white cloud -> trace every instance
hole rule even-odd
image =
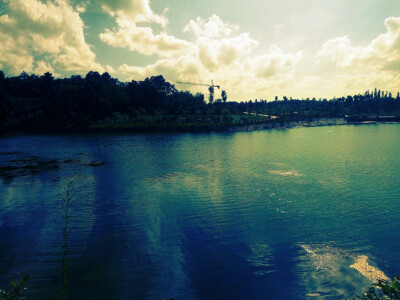
[[[332,75],[330,79],[325,80],[325,86],[329,89],[337,91],[339,88],[347,93],[359,93],[369,89],[377,88],[394,92],[397,92],[400,85],[400,18],[390,17],[385,20],[387,32],[378,36],[365,46],[354,46],[350,38],[346,36],[328,40],[317,54],[318,60],[325,59],[335,62],[338,69],[336,73]]]
[[[269,53],[259,56],[258,56],[253,59],[249,59],[249,65],[252,70],[254,70],[254,75],[260,78],[267,78],[285,72],[285,73],[293,71],[295,66],[300,60],[302,57],[302,52],[298,52],[294,54],[285,53],[280,49],[276,46],[272,46]]]
[[[203,66],[212,71],[216,70],[219,68],[230,65],[248,56],[251,52],[258,44],[258,42],[250,38],[249,34],[245,33],[239,35],[227,38],[223,38],[219,39],[204,37],[199,38],[195,43],[198,52],[198,56]]]
[[[191,43],[184,40],[181,40],[165,33],[158,34],[154,34],[152,28],[148,27],[138,27],[136,24],[125,18],[117,18],[117,23],[119,27],[118,32],[112,32],[108,29],[99,36],[102,41],[114,47],[127,47],[130,51],[134,51],[146,55],[156,54],[162,57],[168,57],[186,52],[191,47]]]
[[[190,21],[183,31],[195,33],[195,39],[191,43],[180,40],[183,45],[187,45],[185,51],[175,51],[176,56],[162,54],[162,49],[156,47],[157,43],[156,39],[138,38],[136,46],[132,50],[143,53],[148,46],[142,41],[154,42],[150,52],[157,54],[162,58],[152,64],[142,67],[123,65],[117,70],[129,80],[142,80],[147,77],[162,74],[165,78],[173,83],[179,81],[207,83],[214,79],[215,84],[219,84],[231,95],[230,100],[241,100],[245,97],[256,97],[263,93],[277,92],[281,88],[289,85],[289,82],[294,80],[293,72],[296,65],[302,57],[302,53],[298,52],[294,54],[284,52],[274,45],[267,53],[255,57],[251,56],[253,49],[258,46],[259,42],[251,38],[249,33],[240,33],[238,26],[223,22],[219,17],[214,15],[206,21],[200,18]],[[208,93],[205,87],[177,85],[178,88],[187,88],[193,92],[198,91]],[[133,34],[123,35],[127,30],[121,31],[124,26],[120,25],[121,36],[119,37],[120,41],[126,40],[131,44],[130,38]],[[152,31],[142,35],[152,37]]]
[[[22,35],[18,35],[14,34],[15,29],[16,25],[16,21],[12,19],[7,15],[2,15],[0,18],[0,36],[1,44],[2,48],[0,52],[0,65],[1,69],[6,70],[13,74],[19,74],[23,70],[29,71],[32,70],[34,59],[31,54],[30,50],[25,47],[26,37]]]
[[[52,68],[62,71],[70,71],[82,73],[91,70],[97,70],[101,72],[104,70],[102,66],[96,62],[96,57],[91,48],[85,41],[83,30],[84,24],[79,15],[66,0],[46,1],[45,3],[37,0],[13,0],[7,2],[8,14],[0,15],[0,35],[2,42],[2,50],[0,54],[0,64],[2,68],[9,70],[10,73],[17,74],[23,70],[29,72],[34,71],[34,64],[35,58],[39,55],[45,55],[51,63],[51,67],[48,62],[44,62],[48,69]],[[39,69],[44,66],[42,63],[38,62]]]
[[[103,41],[116,47],[126,47],[133,51],[147,55],[154,54],[159,57],[155,62],[144,67],[122,65],[117,71],[128,79],[142,80],[146,77],[162,74],[170,82],[184,81],[206,83],[212,80],[227,90],[231,100],[241,100],[255,98],[266,98],[270,99],[274,96],[315,97],[327,97],[340,96],[347,93],[361,93],[368,89],[376,87],[394,92],[400,85],[400,19],[392,17],[385,20],[387,32],[380,35],[365,46],[356,46],[347,35],[327,41],[317,53],[310,49],[292,52],[285,51],[274,45],[264,52],[259,49],[257,57],[253,55],[253,50],[261,44],[247,33],[242,33],[238,25],[226,23],[218,16],[214,15],[207,19],[197,18],[191,21],[184,27],[183,32],[193,34],[186,41],[165,33],[156,34],[150,27],[138,27],[136,21],[128,20],[122,17],[117,18],[118,30],[114,32],[108,30],[99,36]],[[270,28],[279,39],[282,34],[282,25],[278,24]],[[193,86],[177,86],[181,88],[187,88],[193,92],[201,91],[207,93],[205,88]]]
[[[194,31],[197,39],[193,42],[189,42],[164,33],[155,34],[151,27],[139,27],[133,22],[125,18],[117,18],[118,31],[114,32],[107,29],[105,32],[100,34],[100,39],[104,42],[115,47],[127,47],[130,51],[134,51],[146,55],[150,55],[155,54],[162,58],[178,58],[189,55],[196,57],[205,67],[211,71],[234,63],[248,55],[258,44],[258,42],[250,38],[249,34],[245,33],[233,35],[233,33],[238,31],[238,27],[225,23],[219,19],[219,17],[215,16],[210,17],[208,22],[197,17],[196,21],[192,21],[186,26],[184,31]]]
[[[223,22],[217,15],[212,15],[207,22],[198,16],[195,20],[191,20],[188,25],[184,28],[183,32],[193,32],[196,37],[200,38],[204,37],[213,39],[214,38],[226,37],[231,35],[239,30],[239,26]]]
[[[149,0],[101,0],[102,8],[108,13],[112,16],[116,16],[128,19],[135,23],[140,22],[154,22],[160,24],[164,26],[169,22],[164,16],[154,13],[150,7]]]
[[[183,81],[190,81],[194,82],[202,80],[201,74],[203,73],[200,67],[196,62],[191,56],[183,56],[178,59],[174,60],[168,59],[162,59],[153,64],[149,65],[145,67],[129,66],[125,64],[119,67],[118,71],[128,76],[128,80],[142,80],[148,77],[161,74],[166,78],[172,82]]]
[[[339,37],[328,41],[323,45],[322,49],[317,53],[317,57],[322,58],[327,58],[332,60],[336,60],[338,66],[343,67],[349,66],[354,60],[357,55],[362,52],[362,48],[356,48],[351,45],[351,40],[346,36],[342,36],[344,37]]]
[[[352,68],[356,71],[362,69],[387,70],[398,71],[400,67],[400,18],[390,17],[385,20],[385,25],[387,29],[386,33],[380,35],[368,45],[364,47],[360,46],[354,46],[351,40],[346,36],[333,39],[327,41],[317,55],[320,58],[327,58],[335,61],[338,66],[342,68]]]
[[[86,12],[86,6],[83,4],[79,5],[78,4],[75,8],[76,11],[80,13],[82,13]]]
[[[45,63],[47,62],[40,60],[42,61],[37,61],[36,64],[35,68],[33,69],[33,73],[37,74],[38,75],[42,75],[47,72],[54,73],[54,70],[52,66],[48,63]],[[56,76],[58,74],[52,74]]]
[[[254,48],[258,45],[258,41],[252,39],[248,33],[243,33],[239,34],[239,27],[222,21],[218,16],[213,15],[207,21],[202,19],[199,17],[195,20],[191,20],[188,25],[184,28],[184,32],[194,32],[196,39],[194,42],[196,48],[197,56],[202,65],[211,72],[214,72],[243,60],[249,55]]]

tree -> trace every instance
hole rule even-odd
[[[231,123],[232,121],[232,117],[230,111],[226,108],[224,109],[223,109],[221,113],[222,117],[224,123]]]
[[[112,77],[110,76],[108,72],[104,72],[101,76],[102,78],[105,82],[109,82]]]
[[[214,88],[213,86],[209,86],[209,94],[210,92],[209,97],[209,103],[212,104],[213,104],[214,100]]]
[[[52,81],[54,79],[51,73],[50,72],[46,72],[42,77],[44,80],[48,81]]]
[[[87,82],[96,83],[100,82],[101,78],[102,78],[100,74],[96,71],[89,71],[86,76],[85,78]]]
[[[173,85],[166,81],[162,75],[158,75],[160,76],[153,76],[150,78],[150,82],[159,93],[164,93],[162,94],[170,95],[176,92],[178,92],[177,91]]]
[[[26,80],[29,79],[29,75],[24,71],[18,76],[18,79],[22,80]]]
[[[221,95],[222,100],[224,104],[226,103],[227,99],[227,95],[225,90],[222,90]]]

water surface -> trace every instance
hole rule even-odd
[[[70,236],[69,277],[71,299],[161,299],[172,297],[179,299],[305,299],[321,296],[331,299],[350,297],[366,288],[372,282],[351,266],[362,255],[366,255],[369,263],[390,277],[400,273],[400,159],[400,124],[321,127],[232,133],[188,134],[34,136],[1,137],[0,152],[21,151],[13,154],[0,154],[0,163],[33,155],[43,158],[69,161],[57,169],[30,175],[0,179],[0,282],[3,286],[19,272],[33,275],[28,287],[31,299],[52,299],[58,296],[61,273],[61,231],[55,220],[60,220],[59,195],[72,179],[77,193],[73,226]],[[93,167],[83,163],[105,161],[104,165]]]

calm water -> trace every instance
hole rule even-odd
[[[16,158],[36,155],[44,158],[75,159],[58,169],[34,175],[0,180],[0,285],[4,286],[10,279],[18,277],[17,272],[33,274],[28,286],[31,299],[53,299],[58,296],[61,271],[61,231],[53,219],[59,219],[59,195],[72,179],[77,192],[69,260],[71,299],[161,299],[172,297],[179,299],[304,299],[319,295],[338,300],[359,293],[370,284],[369,280],[350,266],[359,255],[367,255],[370,263],[390,277],[400,272],[400,124],[380,125],[344,126],[232,133],[77,136],[29,136],[0,138],[0,151],[22,151],[12,155],[0,155],[0,163]],[[105,161],[106,165],[95,167],[85,166],[80,162]]]

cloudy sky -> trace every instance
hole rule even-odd
[[[8,76],[17,75],[24,71],[40,75],[48,71],[59,77],[75,74],[85,75],[89,70],[108,72],[122,81],[141,80],[150,76],[162,74],[169,82],[186,81],[200,83],[213,81],[227,91],[229,100],[272,99],[275,95],[293,97],[329,97],[360,93],[375,87],[393,92],[400,90],[400,0],[167,0],[93,0],[89,1],[67,0],[0,0],[0,67]],[[207,87],[175,85],[179,88],[207,93]]]

